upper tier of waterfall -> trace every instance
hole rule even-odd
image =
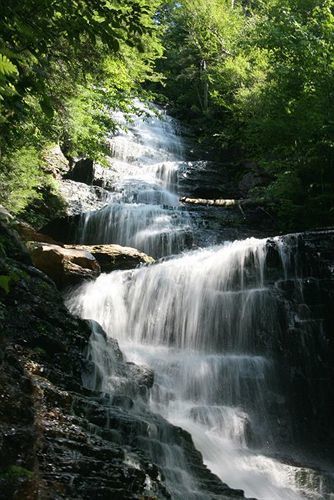
[[[135,247],[155,257],[159,257],[178,253],[191,244],[191,225],[188,213],[179,206],[177,190],[178,178],[177,173],[182,157],[182,141],[175,132],[173,120],[157,108],[154,112],[144,108],[145,116],[140,118],[134,116],[126,132],[121,132],[110,140],[112,158],[110,160],[111,166],[118,179],[106,205],[102,210],[88,212],[82,215],[81,221],[76,239],[81,243],[115,243]]]

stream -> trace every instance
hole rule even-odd
[[[290,245],[282,237],[271,238],[276,257],[274,274],[270,262],[270,246],[267,239],[247,238],[243,240],[208,242],[203,245],[205,235],[197,242],[200,225],[179,202],[179,179],[186,174],[184,146],[175,121],[160,110],[148,111],[148,116],[134,117],[128,129],[110,140],[112,169],[117,173],[117,181],[103,209],[83,213],[78,229],[78,242],[88,244],[116,243],[137,248],[158,259],[156,264],[129,271],[113,271],[79,287],[68,300],[70,310],[100,323],[108,336],[117,339],[127,360],[153,369],[155,380],[149,395],[150,409],[170,422],[188,431],[208,468],[231,487],[244,490],[245,496],[265,500],[324,499],[316,472],[311,468],[300,466],[293,450],[282,451],[282,443],[293,443],[289,412],[285,404],[286,387],[282,384],[272,347],[282,325],[282,301],[278,299],[279,284],[288,278],[297,282],[300,277]],[[165,473],[167,487],[175,499],[207,499],[205,492],[197,490],[180,454],[171,446],[167,445],[151,452]],[[90,356],[96,361],[103,378],[103,392],[112,394],[119,380],[105,368],[101,359],[101,344],[96,339],[91,344]],[[138,412],[144,402],[136,401]]]

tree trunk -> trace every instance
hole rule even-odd
[[[208,99],[209,89],[207,77],[207,64],[205,60],[201,60],[201,75],[203,82],[203,111],[207,113],[208,107]]]

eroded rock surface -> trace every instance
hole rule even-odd
[[[45,151],[44,158],[44,167],[45,171],[49,172],[54,178],[59,179],[63,176],[67,174],[70,168],[69,163],[67,159],[64,155],[59,145],[55,145]]]

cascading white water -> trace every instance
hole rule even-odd
[[[128,360],[154,368],[155,382],[150,397],[151,408],[171,422],[189,431],[209,468],[232,487],[244,489],[247,496],[265,500],[296,500],[304,497],[297,484],[296,477],[299,468],[281,463],[272,457],[275,449],[272,421],[280,417],[282,401],[274,362],[268,354],[267,344],[277,331],[279,320],[279,306],[266,281],[267,240],[248,239],[214,247],[187,252],[163,262],[131,271],[117,271],[100,277],[94,282],[83,285],[68,301],[69,308],[83,317],[98,321],[110,337],[117,338]],[[128,134],[124,134],[113,141],[114,163],[120,175],[120,180],[111,199],[111,204],[100,211],[85,215],[82,228],[82,241],[94,243],[111,241],[136,246],[156,256],[181,252],[185,245],[185,233],[190,229],[186,213],[178,209],[176,171],[181,158],[180,142],[170,121],[159,121],[154,115],[147,120],[139,119]],[[191,496],[193,484],[188,474],[180,475],[183,460],[168,447],[169,470],[174,462],[179,474],[168,481],[176,483],[183,477],[185,483],[180,494],[174,493],[174,498],[208,498],[202,493]],[[288,256],[281,244],[282,273],[287,273]],[[95,359],[101,359],[101,344],[96,344]],[[113,391],[109,379],[107,391]]]
[[[182,163],[182,142],[174,132],[173,120],[158,110],[153,112],[143,108],[147,118],[133,117],[133,122],[128,131],[121,133],[110,140],[110,147],[112,152],[111,167],[118,174],[119,180],[114,187],[114,191],[110,196],[108,204],[102,210],[83,213],[77,239],[82,243],[115,243],[135,247],[155,257],[177,253],[189,246],[191,231],[189,215],[179,205],[177,190],[177,166]]]

